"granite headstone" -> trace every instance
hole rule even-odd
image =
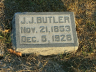
[[[15,14],[12,21],[12,43],[13,47],[15,50],[20,52],[24,54],[35,53],[39,55],[45,55],[60,54],[66,52],[75,52],[78,48],[78,44],[79,46],[77,35],[76,33],[74,13],[72,12],[25,12],[19,13],[20,12],[16,13]]]

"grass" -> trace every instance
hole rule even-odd
[[[45,56],[47,57],[42,56],[38,57],[30,55],[30,56],[23,57],[19,57],[8,53],[9,52],[6,52],[6,56],[4,56],[3,62],[5,62],[7,67],[9,66],[14,70],[23,70],[23,68],[32,70],[36,69],[37,71],[40,70],[40,68],[44,70],[48,70],[48,66],[50,69],[52,65],[54,68],[53,71],[56,68],[56,69],[60,68],[57,66],[58,68],[54,67],[54,64],[55,63],[47,63],[48,61],[52,61],[57,63],[63,66],[60,67],[65,70],[67,72],[95,72],[96,70],[96,0],[4,0],[4,2],[0,4],[0,11],[3,13],[0,16],[0,25],[4,25],[3,26],[2,30],[0,30],[0,42],[2,39],[4,44],[5,43],[7,47],[5,48],[12,48],[11,40],[10,36],[11,30],[11,23],[14,13],[19,12],[62,12],[69,11],[74,12],[75,16],[76,29],[79,41],[79,46],[77,52],[75,54],[69,53],[62,54],[54,56]],[[45,66],[44,67],[40,66],[40,67],[38,70],[37,65],[40,60],[41,65]],[[22,62],[25,65],[23,66],[22,67]],[[9,31],[7,32],[5,31],[9,29]],[[30,62],[29,60],[30,58]],[[16,64],[17,62],[17,66]],[[47,65],[47,69],[46,68]]]

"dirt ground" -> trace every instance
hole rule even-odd
[[[10,72],[31,72],[96,72],[96,0],[0,0],[0,49],[4,49],[5,51],[5,52],[3,56],[4,57],[0,57],[0,71],[3,72],[9,71]],[[16,13],[17,12],[74,12],[75,16],[76,29],[78,37],[79,42],[79,46],[78,49],[75,54],[73,53],[69,53],[51,56],[38,56],[30,54],[30,55],[19,57],[21,56],[17,56],[8,52],[7,49],[12,49],[12,45],[10,35],[12,28],[11,22],[13,18],[14,13]]]

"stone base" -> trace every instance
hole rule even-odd
[[[78,45],[77,47],[52,47],[48,48],[50,47],[44,48],[19,48],[15,51],[18,51],[22,53],[23,54],[28,54],[32,53],[38,55],[44,55],[42,56],[53,55],[60,54],[68,52],[76,52],[77,48],[78,50]]]
[[[12,35],[11,33],[12,43],[13,49],[17,51],[22,53],[23,54],[32,54],[32,53],[34,54],[46,56],[47,55],[53,55],[60,54],[68,52],[75,52],[78,48],[79,45],[77,36],[75,23],[74,14],[73,12],[25,12],[21,13],[15,13],[15,14],[12,21]],[[48,18],[46,22],[43,21],[44,18]],[[51,20],[49,18],[52,17],[52,23]],[[40,22],[38,21],[39,19],[37,18],[40,18]],[[43,30],[43,29],[44,28],[46,29]],[[42,29],[42,27],[43,25],[43,27]],[[29,29],[29,33],[28,31]],[[56,29],[58,30],[55,30]]]

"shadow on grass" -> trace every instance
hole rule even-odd
[[[11,29],[11,22],[13,18],[13,15],[17,12],[62,12],[67,11],[67,8],[66,8],[61,0],[4,0],[4,4],[5,8],[4,7],[5,19],[5,29]],[[19,67],[18,66],[16,62],[18,60],[16,60],[13,62],[17,65],[13,65],[13,70],[15,67]],[[11,46],[11,44],[6,45],[9,46],[6,48],[10,48]],[[26,63],[25,61],[24,65]],[[9,34],[8,37],[10,36]],[[21,60],[24,61],[26,60]],[[12,58],[13,60],[13,57]]]
[[[4,9],[5,15],[5,27],[6,29],[10,29],[11,27],[11,23],[13,16],[16,12],[62,12],[67,11],[67,9],[64,5],[64,3],[60,0],[6,0],[4,1],[5,7],[5,11]],[[78,57],[74,56],[75,57],[71,57],[71,58],[66,60],[62,62],[60,59],[59,62],[60,60],[59,64],[60,62],[63,66],[64,70],[71,72],[75,72],[75,70],[79,68],[83,72],[87,70],[89,69],[87,68],[91,69],[95,67],[93,66],[96,65],[96,60],[91,60],[87,58],[87,59],[83,57],[79,57],[78,55]],[[83,48],[84,44],[85,45],[89,46],[85,48],[85,52],[90,51],[91,51],[92,48],[94,48],[94,47],[90,47],[91,44],[90,43],[89,44],[90,40],[88,42],[88,39],[90,39],[91,35],[89,32],[93,31],[94,27],[92,26],[91,28],[91,26],[88,22],[87,25],[88,26],[86,29],[86,12],[85,10],[83,11],[82,10],[87,7],[84,6],[85,3],[82,3],[79,9],[82,11],[80,14],[78,9],[78,11],[77,15],[80,16],[78,20],[83,19],[81,22],[80,24],[79,22],[79,26],[78,28],[82,27],[81,28],[85,25],[85,28],[82,29],[84,29],[82,33],[82,30],[79,30],[79,39],[82,39],[79,41],[83,41],[82,42],[79,47],[80,49]],[[96,12],[94,12],[93,16],[95,16],[94,19],[96,23]],[[24,63],[25,65],[26,61],[26,59]],[[93,38],[91,41],[93,42]],[[16,67],[15,65],[14,68]],[[74,0],[70,0],[72,1]],[[24,60],[23,58],[22,60]],[[16,63],[15,61],[14,63]],[[95,29],[96,31],[96,28]]]
[[[11,23],[13,16],[16,12],[62,12],[67,11],[67,9],[64,5],[64,3],[60,0],[6,0],[4,1],[5,7],[5,11],[4,9],[5,15],[5,21],[6,21],[5,26],[6,30],[8,28],[11,28]],[[79,24],[78,28],[82,28],[83,30],[84,31],[80,30],[79,29],[79,33],[78,35],[80,36],[78,36],[81,42],[79,47],[80,49],[84,47],[86,47],[83,45],[87,45],[87,47],[83,49],[85,49],[85,53],[87,51],[91,51],[92,48],[94,48],[94,47],[90,47],[91,44],[89,42],[91,41],[88,39],[92,39],[90,38],[91,36],[90,32],[93,31],[94,27],[92,25],[92,27],[90,26],[94,23],[90,24],[91,23],[85,23],[87,22],[86,17],[86,8],[85,10],[86,6],[84,4],[86,3],[82,2],[82,4],[78,4],[79,7],[77,11],[78,11],[76,15],[80,16],[78,18],[77,16],[78,24]],[[72,57],[69,59],[62,62],[61,63],[61,59],[60,62],[63,66],[64,70],[71,72],[75,72],[75,70],[79,68],[81,70],[86,71],[88,68],[93,69],[90,67],[94,67],[95,64],[96,66],[96,61],[88,59],[84,59],[84,57],[80,57],[80,59],[78,55],[78,57],[73,56],[75,57]],[[72,3],[72,1],[74,1],[76,0],[66,0]],[[79,21],[81,18],[81,23],[79,23]],[[73,5],[74,5],[75,2],[73,2],[72,6]],[[96,12],[94,12],[94,15],[96,15]],[[70,5],[70,10],[72,9]],[[94,21],[96,18],[95,16]],[[84,24],[85,26],[83,29]],[[93,39],[91,40],[92,42],[93,40]],[[77,0],[80,1],[82,0]],[[89,27],[86,27],[87,26]]]
[[[96,64],[96,60],[94,59],[91,60],[90,58],[85,58],[81,56],[77,57],[73,57],[69,59],[62,62],[63,61],[58,62],[63,65],[63,69],[67,72],[67,71],[70,72],[84,72],[90,70],[88,71],[92,72],[96,70],[94,67]]]
[[[4,1],[5,7],[5,15],[7,19],[12,19],[12,18],[14,14],[14,13],[19,12],[59,12],[66,11],[66,7],[64,5],[61,0],[6,0]]]
[[[5,29],[11,29],[12,27],[11,26],[11,22],[13,18],[13,15],[17,12],[62,12],[66,11],[67,8],[66,8],[61,0],[4,0],[4,4],[5,8],[4,7],[5,19]],[[8,46],[10,47],[9,44]]]
[[[95,5],[95,10],[93,15],[95,23],[94,22],[95,26],[95,30],[94,39],[94,46],[96,50],[96,7]],[[96,1],[96,0],[95,0],[95,1]]]

